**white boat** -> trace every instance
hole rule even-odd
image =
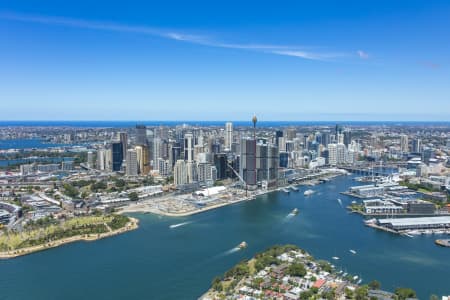
[[[354,281],[358,280],[359,276],[354,276],[353,279]]]
[[[238,247],[241,251],[242,250],[248,247],[247,243],[244,241],[238,245]]]
[[[291,187],[291,188],[294,192],[298,192],[300,190],[296,187]]]
[[[356,254],[357,252],[355,250],[351,249],[349,250],[352,254]]]
[[[290,214],[291,215],[298,215],[299,211],[296,207]]]
[[[357,283],[358,285],[362,283],[362,279],[359,279]]]
[[[377,221],[377,219],[373,218],[372,219],[366,220],[363,222],[366,224],[375,224]]]
[[[282,191],[289,194],[291,192],[286,188],[285,188],[281,190],[284,190]]]
[[[338,203],[342,206],[342,200],[341,199],[337,199]]]
[[[304,193],[304,196],[309,196],[313,194],[314,194],[315,191],[310,189],[308,191],[307,189]]]
[[[340,258],[335,256],[331,258],[334,260],[339,260]]]

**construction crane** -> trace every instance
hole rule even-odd
[[[248,187],[246,182],[245,181],[235,169],[227,162],[227,165],[239,179],[245,186],[246,192],[246,197],[247,195]]]

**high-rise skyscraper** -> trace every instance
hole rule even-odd
[[[144,145],[140,145],[135,147],[135,148],[137,155],[137,159],[139,170],[138,168],[138,173],[140,174],[147,175],[150,171],[150,164],[148,147]]]
[[[122,144],[122,146],[123,150],[122,150],[125,156],[125,153],[127,153],[128,147],[128,136],[126,132],[119,132],[119,139]]]
[[[87,167],[90,168],[94,168],[94,153],[91,151],[90,150],[87,154]]]
[[[177,160],[181,159],[181,148],[179,143],[175,143],[170,146],[170,150],[169,157],[170,165],[172,168],[174,167]]]
[[[420,138],[416,138],[412,140],[412,152],[415,153],[421,153],[421,140]]]
[[[343,130],[343,129],[342,125],[336,124],[335,129],[335,141],[337,142],[339,141],[339,137],[338,135],[342,134]]]
[[[344,145],[348,147],[351,144],[352,140],[352,133],[350,129],[346,129],[343,133],[343,141]]]
[[[275,142],[278,148],[279,147],[280,149],[279,142],[279,138],[282,137],[283,137],[283,131],[279,130],[278,129],[275,133]]]
[[[241,142],[240,165],[240,169],[239,171],[241,178],[245,181],[247,185],[256,185],[257,180],[256,175],[256,143],[254,139],[242,139]]]
[[[330,139],[330,132],[322,132],[322,136],[321,143],[323,146],[327,147],[330,142],[331,142]]]
[[[181,185],[187,184],[188,183],[187,174],[186,162],[183,160],[177,160],[176,164],[175,162],[174,173],[174,183],[176,186]]]
[[[117,172],[121,170],[122,164],[124,159],[123,146],[121,142],[114,142],[111,144],[112,150],[112,171]]]
[[[138,174],[138,164],[137,151],[133,149],[129,149],[128,151],[127,149],[126,164],[126,175],[129,176],[137,176]]]
[[[145,125],[136,125],[136,144],[139,145],[146,145],[147,143],[147,129]]]
[[[188,162],[193,162],[194,158],[194,143],[193,134],[189,133],[186,133],[184,136],[184,159]]]
[[[403,133],[400,137],[400,148],[402,153],[408,153],[409,151],[409,145],[408,136],[404,134]]]
[[[158,165],[158,159],[163,157],[161,152],[162,148],[162,141],[159,137],[155,137],[153,140],[152,147],[153,145],[153,168],[157,170],[159,166]]]
[[[227,167],[228,169],[227,162],[227,158],[226,154],[222,153],[218,153],[220,154],[214,154],[214,164],[216,168],[217,174],[217,179],[222,180],[220,179],[225,179],[227,176]]]
[[[233,142],[233,125],[231,122],[227,122],[225,128],[225,147],[227,150],[231,150],[231,146]]]

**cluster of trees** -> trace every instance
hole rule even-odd
[[[245,260],[243,261],[242,261],[231,269],[227,271],[224,275],[225,278],[241,278],[250,274],[250,269],[247,261]]]
[[[258,272],[259,271],[270,265],[278,265],[281,263],[279,259],[277,259],[278,256],[289,251],[296,250],[300,249],[297,246],[293,245],[286,245],[284,246],[276,245],[259,254],[256,254],[255,259],[256,260],[255,264],[255,268]]]
[[[112,230],[116,230],[124,227],[130,220],[127,216],[121,215],[114,215],[112,220],[108,224],[108,225]]]
[[[288,268],[286,273],[291,276],[302,277],[303,277],[307,274],[307,270],[306,269],[302,263],[292,263]]]
[[[38,238],[24,240],[23,242],[18,245],[17,249],[35,246],[45,244],[52,241],[70,237],[80,235],[94,234],[98,234],[105,233],[109,231],[105,224],[83,224],[78,226],[74,226],[69,229],[60,228],[56,228],[53,232],[47,233],[45,235],[37,237]]]
[[[46,227],[52,225],[60,224],[58,223],[60,222],[52,217],[48,216],[43,218],[42,218],[35,221],[31,220],[27,223],[26,228],[32,229]]]
[[[75,187],[72,185],[68,183],[64,183],[63,186],[64,190],[64,194],[72,198],[74,198],[78,197],[79,193],[79,190]]]
[[[398,298],[400,300],[404,300],[410,298],[415,298],[417,297],[416,293],[413,289],[407,288],[397,288],[394,293]]]

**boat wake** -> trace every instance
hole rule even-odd
[[[185,226],[192,223],[193,222],[183,222],[185,223],[181,223],[172,225],[169,226],[170,229],[174,229],[180,227]]]

